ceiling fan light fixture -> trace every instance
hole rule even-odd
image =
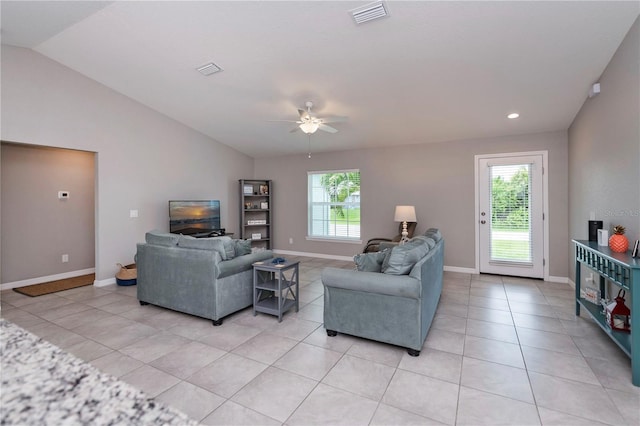
[[[381,1],[379,1],[354,9],[350,10],[350,12],[354,21],[358,25],[369,21],[381,18],[388,16],[388,12],[385,3]]]
[[[307,134],[311,134],[315,133],[318,129],[319,127],[319,123],[311,121],[306,121],[299,126],[302,131]]]

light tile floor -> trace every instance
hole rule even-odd
[[[253,317],[251,307],[224,319],[223,326],[213,327],[211,321],[136,302],[136,287],[85,287],[34,298],[27,297],[10,290],[1,292],[1,316],[180,410],[206,425],[277,425],[342,424],[349,425],[454,424],[567,425],[640,425],[640,389],[630,383],[630,361],[589,318],[574,316],[573,290],[568,285],[500,276],[445,273],[444,288],[438,311],[420,357],[411,357],[401,348],[344,335],[328,338],[322,326],[323,304],[322,269],[327,266],[351,268],[351,263],[313,258],[296,258],[301,261],[300,311],[287,313],[280,324],[274,316],[259,314]]]

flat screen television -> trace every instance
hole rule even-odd
[[[170,233],[180,233],[186,235],[190,235],[203,233],[221,229],[220,212],[220,200],[170,200],[169,205]]]

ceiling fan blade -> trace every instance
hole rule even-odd
[[[344,122],[348,121],[348,117],[344,116],[328,116],[323,118],[319,118],[319,120],[323,123],[335,123]]]
[[[305,120],[309,119],[309,112],[305,110],[301,109],[298,109],[299,115],[300,116],[300,120],[304,121]]]
[[[290,130],[289,133],[294,133],[300,130],[300,128],[301,127],[297,126],[296,127]]]
[[[337,133],[338,131],[338,130],[325,124],[320,123],[318,127],[321,130],[331,133]]]
[[[266,120],[269,122],[285,122],[296,123],[300,124],[302,123],[298,120]]]

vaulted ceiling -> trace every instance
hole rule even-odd
[[[334,1],[105,1],[1,1],[2,43],[29,48],[242,152],[254,157],[307,152],[308,136],[301,132],[289,132],[296,124],[269,120],[295,120],[306,101],[313,101],[316,114],[348,116],[348,122],[334,124],[339,133],[316,132],[310,137],[314,152],[524,134],[567,129],[586,98],[590,86],[595,83],[640,12],[640,2],[603,1],[529,2],[386,1],[387,17],[356,26],[349,11],[370,2]],[[224,70],[209,76],[203,76],[195,69],[212,61]],[[516,121],[505,118],[509,112],[521,113]]]

